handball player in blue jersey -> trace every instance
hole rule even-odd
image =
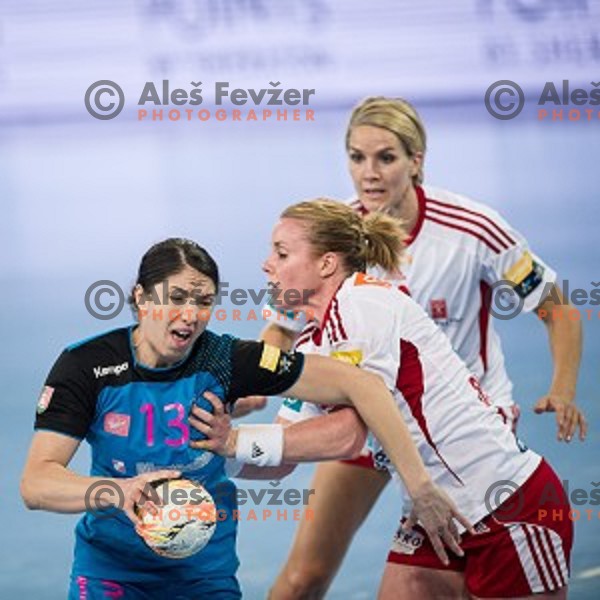
[[[27,507],[65,513],[86,512],[77,525],[69,599],[94,600],[102,598],[149,599],[241,598],[236,575],[238,564],[236,552],[235,487],[226,474],[224,458],[192,446],[188,419],[193,403],[209,405],[203,394],[215,393],[230,410],[236,398],[254,394],[291,396],[315,402],[353,405],[387,451],[414,500],[416,513],[432,539],[461,554],[454,518],[469,527],[450,499],[431,482],[393,399],[382,379],[332,359],[284,352],[260,342],[242,341],[228,335],[217,335],[206,329],[219,284],[218,267],[208,253],[194,242],[174,237],[154,245],[143,256],[130,300],[138,322],[71,345],[59,357],[49,373],[38,403],[35,432],[20,486]],[[134,507],[153,500],[147,484],[177,476],[199,481],[214,497],[219,513],[228,517],[217,521],[215,533],[205,548],[189,558],[175,559],[160,556],[147,547],[134,528],[141,523]],[[268,429],[246,426],[247,447],[263,447],[265,455],[283,453],[283,429],[275,424]],[[68,468],[69,463],[84,438],[92,448],[91,476],[81,476]],[[103,501],[113,504],[110,518],[105,512],[88,510]],[[107,484],[113,487],[113,495],[107,494]]]

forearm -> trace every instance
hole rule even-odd
[[[582,327],[580,321],[571,319],[574,308],[568,304],[562,304],[553,306],[551,312],[547,312],[544,321],[548,334],[553,363],[553,373],[550,393],[565,397],[571,400],[575,397],[578,373],[581,359],[582,343]]]
[[[246,464],[236,476],[236,478],[245,479],[278,481],[286,477],[294,471],[296,466],[295,464],[284,464],[279,466],[269,467],[262,467]]]
[[[49,462],[31,470],[23,476],[21,483],[21,494],[27,507],[33,510],[44,510],[61,513],[76,513],[85,511],[91,506],[97,506],[104,487],[104,494],[101,501],[117,500],[118,496],[117,492],[107,494],[107,488],[111,485],[98,486],[97,491],[92,490],[92,496],[86,500],[91,487],[96,482],[106,480],[102,478],[82,476],[59,464]]]
[[[284,443],[283,462],[292,463],[312,462],[329,460],[350,459],[359,454],[366,441],[367,430],[365,425],[356,412],[350,408],[343,408],[330,414],[301,421],[287,426],[284,430]]]
[[[378,439],[402,480],[408,492],[412,497],[422,486],[431,484],[431,479],[419,454],[405,422],[391,394],[382,380],[378,376],[372,375],[370,383],[350,386],[348,392],[356,409],[369,428]]]
[[[241,460],[239,438],[240,432],[258,435],[268,427],[281,427],[280,431],[282,436],[281,463],[286,465],[308,462],[352,458],[358,455],[365,443],[367,430],[365,425],[353,409],[345,408],[332,413],[289,424],[285,426],[280,423],[272,426],[248,425],[231,431],[224,449],[224,456]],[[255,478],[249,472],[244,470],[236,476],[240,477]],[[267,445],[259,443],[259,438],[255,437],[257,444],[263,448]],[[268,473],[261,473],[259,478],[264,478]],[[261,469],[273,468],[278,469],[280,467],[261,467]],[[275,474],[270,475],[275,479]]]
[[[370,430],[376,435],[411,495],[424,483],[430,484],[431,480],[418,453],[402,416],[391,393],[380,377],[344,363],[315,355],[306,355],[304,370],[300,379],[286,392],[289,396],[318,403],[353,405]]]
[[[553,393],[568,395],[572,400],[575,396],[578,373],[581,359],[582,343],[582,329],[580,321],[572,321],[567,318],[560,320],[552,320],[548,325],[548,331],[554,367],[551,388]]]

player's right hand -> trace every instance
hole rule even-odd
[[[561,396],[557,394],[549,393],[537,401],[534,407],[534,411],[537,415],[546,412],[556,412],[557,436],[558,441],[564,440],[568,443],[573,439],[579,427],[579,437],[581,441],[585,440],[587,434],[588,426],[587,421],[583,412],[575,403],[572,398]]]
[[[122,509],[136,526],[140,526],[141,520],[135,509],[137,505],[143,510],[153,512],[158,511],[156,500],[158,495],[152,493],[153,488],[151,483],[166,479],[175,479],[181,477],[181,471],[165,469],[156,471],[141,474],[135,477],[120,479],[116,480],[123,493],[123,504]]]

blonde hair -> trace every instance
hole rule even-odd
[[[404,242],[407,237],[403,224],[400,220],[375,211],[363,218],[351,208],[339,202],[324,198],[320,198],[310,201],[304,201],[290,206],[282,212],[281,217],[301,220],[307,225],[309,241],[317,257],[329,252],[335,252],[342,255],[347,272],[365,271],[367,267],[380,267],[386,271],[393,272],[398,269],[404,248]]]
[[[424,125],[417,111],[410,103],[403,99],[379,96],[366,98],[353,109],[346,133],[346,148],[349,149],[350,136],[353,128],[360,126],[370,126],[379,127],[393,133],[397,138],[409,157],[414,156],[417,152],[426,153],[426,133]],[[419,171],[413,178],[414,185],[422,184],[424,180],[423,161]]]

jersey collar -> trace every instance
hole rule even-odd
[[[312,338],[314,343],[319,346],[321,345],[323,333],[327,324],[331,319],[332,310],[337,310],[338,303],[337,301],[337,297],[340,291],[349,280],[353,279],[357,275],[354,273],[342,281],[331,298],[325,312],[321,323],[319,323],[315,320],[312,321],[315,328],[312,333]]]
[[[422,227],[424,221],[425,213],[425,202],[426,200],[425,193],[422,187],[417,185],[415,189],[417,195],[418,207],[418,211],[417,220],[412,230],[405,241],[405,245],[408,246],[414,242],[418,235]]]
[[[128,334],[129,346],[132,362],[135,368],[150,373],[156,374],[169,373],[183,365],[189,358],[202,337],[203,333],[194,344],[183,358],[177,362],[167,367],[152,367],[138,361],[133,340],[133,331],[139,324],[133,324],[128,329]]]

